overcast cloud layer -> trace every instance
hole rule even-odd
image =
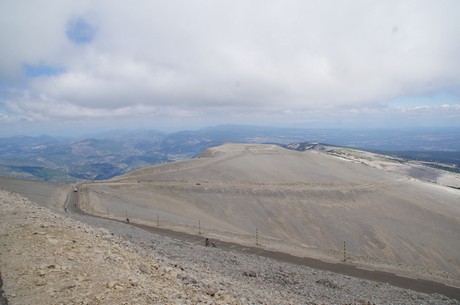
[[[261,124],[298,127],[367,127],[460,126],[460,1],[364,1],[215,1],[155,1],[151,0],[123,1],[39,1],[1,0],[0,9],[0,136],[22,132],[68,130],[75,128],[149,128],[170,129],[191,128],[226,123]]]

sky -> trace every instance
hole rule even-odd
[[[113,129],[131,129],[148,128],[168,131],[199,128],[224,124],[264,125],[280,127],[313,128],[460,128],[460,0],[397,0],[379,1],[357,0],[344,1],[276,0],[133,0],[80,0],[72,1],[50,0],[0,0],[0,136],[49,134],[60,135],[96,132]]]

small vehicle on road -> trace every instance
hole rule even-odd
[[[74,187],[73,191],[75,192],[79,192],[78,191],[77,187]]]

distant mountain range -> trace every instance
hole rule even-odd
[[[460,166],[460,130],[419,130],[415,131],[373,130],[366,131],[360,130],[291,129],[232,125],[226,125],[197,130],[168,133],[153,130],[115,131],[78,138],[71,138],[42,136],[38,137],[20,136],[0,138],[0,175],[19,178],[42,180],[61,183],[67,183],[80,180],[96,180],[107,179],[142,167],[185,159],[193,158],[208,148],[229,142],[242,143],[274,143],[282,145],[314,141],[336,145],[379,151],[406,152],[405,158],[412,156],[420,158],[437,158],[443,162],[456,163]]]

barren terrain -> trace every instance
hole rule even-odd
[[[460,272],[460,190],[416,179],[399,171],[377,167],[378,160],[363,162],[363,157],[353,160],[316,151],[301,152],[289,150],[273,145],[249,145],[227,144],[206,151],[199,158],[143,169],[106,182],[83,184],[80,188],[82,209],[100,215],[154,225],[161,224],[178,230],[193,231],[201,230],[224,239],[254,244],[256,230],[262,246],[296,254],[338,260],[342,259],[344,241],[349,261],[387,268],[394,266],[432,276],[456,280]]]
[[[336,262],[343,260],[343,241],[346,241],[346,262],[366,268],[387,270],[404,276],[424,278],[459,287],[460,219],[460,190],[418,179],[408,174],[411,165],[395,166],[393,162],[376,155],[354,151],[331,154],[317,151],[298,152],[271,145],[246,145],[228,144],[205,151],[199,158],[143,169],[109,181],[85,183],[78,186],[78,192],[67,194],[74,186],[58,186],[47,183],[0,178],[1,188],[18,193],[59,213],[51,212],[13,193],[1,191],[0,222],[0,275],[9,304],[163,304],[168,303],[241,304],[258,303],[281,304],[345,303],[408,304],[458,304],[441,295],[428,295],[355,278],[245,255],[206,248],[201,245],[185,244],[138,229],[130,225],[82,215],[64,213],[66,199],[79,197],[79,206],[84,210],[104,217],[168,228],[208,237],[250,245],[258,243],[259,247]],[[459,176],[451,175],[452,182],[457,183]]]
[[[0,304],[127,304],[460,304],[460,301],[437,294],[430,295],[393,287],[388,284],[369,281],[295,265],[283,263],[252,255],[239,254],[197,244],[183,243],[136,228],[128,224],[74,214],[60,214],[39,206],[16,194],[0,190],[0,279]]]

